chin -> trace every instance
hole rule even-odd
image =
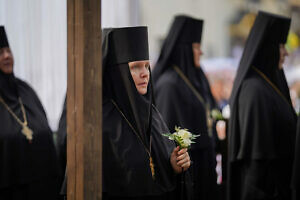
[[[13,68],[12,67],[10,68],[6,68],[0,70],[5,74],[12,74],[13,72]]]
[[[147,89],[139,89],[138,91],[141,95],[145,95],[147,93]]]

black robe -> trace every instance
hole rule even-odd
[[[294,199],[292,200],[296,200],[300,198],[300,172],[299,174],[300,166],[300,112],[298,115],[297,127],[296,142],[296,147],[294,159],[293,177],[292,178],[292,187],[294,191]]]
[[[59,126],[57,132],[57,136],[56,143],[58,152],[58,156],[60,165],[60,167],[63,175],[65,173],[67,156],[66,150],[67,152],[67,129],[66,124],[67,126],[66,115],[66,98],[63,107],[63,108],[59,122]]]
[[[216,164],[213,139],[208,136],[208,133],[206,117],[206,111],[204,107],[195,96],[190,89],[185,83],[176,73],[172,68],[162,75],[156,85],[156,101],[158,108],[167,124],[170,130],[174,131],[175,125],[184,128],[188,128],[193,134],[200,134],[202,135],[195,140],[196,143],[191,145],[190,154],[193,163],[191,167],[194,186],[194,196],[196,196],[200,199],[214,199],[216,194],[216,175],[215,168]]]
[[[170,163],[170,155],[175,147],[174,143],[161,135],[163,133],[168,133],[169,131],[157,110],[153,105],[152,110],[152,124],[151,128],[152,134],[152,149],[155,168],[155,180],[152,179],[151,172],[149,165],[149,157],[143,145],[113,104],[108,99],[103,105],[103,169],[103,181],[104,185],[103,192],[106,197],[125,198],[148,198],[152,197],[154,199],[160,196],[171,197],[169,193],[173,192],[176,186],[176,177]]]
[[[238,106],[232,110],[232,119],[236,119],[235,127],[231,127],[231,135],[239,135],[230,142],[240,145],[231,147],[236,149],[236,159],[230,158],[229,166],[230,196],[230,200],[263,199],[279,199],[286,200],[291,199],[291,193],[290,184],[294,150],[295,130],[296,122],[292,107],[264,80],[253,72],[242,82],[241,90],[238,96]]]
[[[30,86],[19,79],[15,78],[13,74],[7,75],[0,71],[0,94],[4,100],[21,121],[24,121],[18,97],[21,98],[26,111],[28,125],[33,131],[33,139],[31,144],[21,132],[22,128],[4,106],[1,102],[0,105],[0,120],[1,124],[0,129],[0,199],[19,200],[49,199],[50,200],[57,199],[59,187],[58,181],[59,171],[55,148],[53,141],[52,134],[48,124],[45,112],[36,94]]]

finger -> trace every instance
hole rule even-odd
[[[188,153],[186,151],[186,153],[181,155],[176,158],[177,161],[184,159],[185,157],[189,157]]]
[[[179,150],[179,147],[175,147],[173,150],[172,154],[173,154],[177,155]]]
[[[185,163],[190,162],[191,162],[190,159],[189,155],[187,153],[185,154],[186,156],[184,158],[178,161],[177,160],[177,165],[179,165],[179,166]]]
[[[187,152],[187,148],[185,148],[181,149],[178,153],[179,155],[183,154]]]
[[[184,170],[187,170],[190,166],[191,162],[190,164],[190,161],[185,163],[180,167],[184,168]]]
[[[189,160],[186,156],[185,158],[177,162],[177,165],[181,167],[183,166],[181,165],[183,165],[188,162],[189,162]]]
[[[184,167],[183,168],[184,171],[188,170],[190,166],[190,164]]]

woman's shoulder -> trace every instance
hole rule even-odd
[[[239,94],[239,101],[240,103],[244,102],[247,104],[260,104],[262,103],[267,105],[268,104],[273,101],[272,100],[273,96],[271,90],[266,84],[266,83],[262,78],[255,74],[252,74],[252,75],[246,78],[242,83]]]
[[[26,82],[25,81],[18,78],[16,78],[16,82],[18,86],[18,89],[22,91],[20,92],[24,92],[34,94],[36,96],[37,96],[36,93],[30,84]]]
[[[257,75],[255,74],[251,74],[250,76],[246,77],[243,81],[241,85],[241,93],[246,93],[249,95],[247,96],[256,95],[262,95],[266,94],[266,93],[269,89],[266,85],[263,79]]]
[[[32,103],[33,102],[46,114],[44,110],[43,106],[37,94],[33,88],[26,82],[18,78],[16,78],[16,82],[18,87],[19,94],[22,98],[25,104],[30,102]],[[29,104],[31,105],[33,104]]]

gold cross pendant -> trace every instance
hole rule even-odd
[[[26,135],[26,139],[29,140],[30,143],[33,138],[33,132],[28,126],[24,125],[23,124],[22,132],[25,137]]]
[[[153,160],[151,156],[149,158],[150,163],[149,163],[151,171],[152,177],[152,179],[155,179],[155,172]]]

